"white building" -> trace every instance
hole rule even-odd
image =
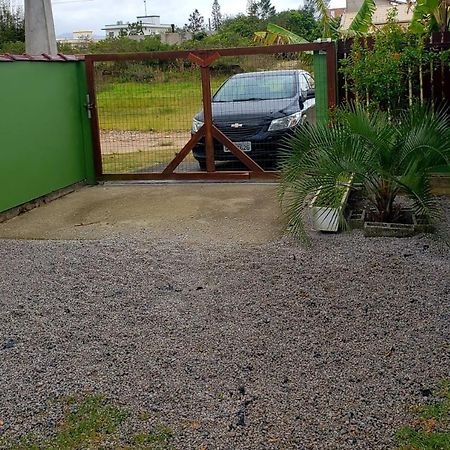
[[[161,35],[167,32],[173,31],[173,26],[169,24],[160,24],[160,16],[154,15],[149,16],[137,16],[137,21],[142,27],[142,32],[144,36],[155,35]],[[129,22],[125,23],[119,20],[116,24],[112,25],[106,25],[103,29],[106,33],[106,38],[113,38],[121,36],[124,32],[127,33],[128,29]]]
[[[99,40],[99,38],[93,35],[93,31],[87,30],[80,31],[75,31],[72,33],[72,37],[65,35],[62,37],[56,38],[57,42],[71,45],[76,46],[82,46]]]

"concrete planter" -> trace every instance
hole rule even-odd
[[[337,232],[339,228],[340,218],[341,218],[349,195],[352,179],[352,177],[345,188],[340,202],[338,207],[317,206],[319,196],[321,192],[320,188],[315,195],[310,204],[310,209],[314,227],[316,231]]]
[[[348,217],[348,222],[351,229],[362,229],[364,228],[365,218],[365,209],[361,209],[363,210],[350,210]]]
[[[364,222],[364,235],[367,237],[408,237],[416,234],[416,232],[414,224],[388,223],[378,222]]]
[[[419,218],[410,210],[406,209],[404,212],[411,215],[411,223],[393,223],[371,222],[364,222],[364,235],[368,237],[409,237],[421,233],[429,233],[434,231],[434,227],[423,218]]]
[[[424,217],[413,215],[414,221],[415,229],[417,233],[432,233],[436,230],[435,229],[434,225],[430,224]]]

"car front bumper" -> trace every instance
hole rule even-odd
[[[244,142],[251,142],[251,150],[246,153],[249,157],[258,162],[275,162],[285,144],[286,139],[290,136],[290,132],[285,130],[281,132],[269,132],[261,133],[257,136],[248,137],[242,136],[236,137],[226,136],[235,143]],[[214,139],[214,159],[217,161],[236,161],[237,159],[232,152],[225,150],[224,145]],[[204,137],[193,147],[193,155],[198,160],[206,160],[206,147]]]

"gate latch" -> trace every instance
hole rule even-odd
[[[84,105],[87,111],[88,117],[90,120],[92,117],[92,111],[93,111],[95,107],[93,103],[92,104],[90,100],[90,96],[88,93],[86,96],[86,102]]]

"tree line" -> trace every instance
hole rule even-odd
[[[192,40],[187,41],[177,46],[183,49],[214,47],[229,47],[254,45],[253,40],[254,33],[265,29],[270,21],[312,40],[320,37],[320,28],[318,22],[315,18],[314,9],[310,0],[303,8],[292,10],[277,12],[269,0],[249,0],[246,12],[232,17],[223,15],[220,8],[219,0],[213,0],[210,18],[207,23],[198,10],[194,10],[183,27],[178,28],[177,31],[190,31],[193,36]],[[57,44],[59,51],[65,53],[137,52],[142,51],[168,50],[174,48],[160,42],[157,36],[146,36],[141,40],[130,39],[129,35],[140,34],[137,24],[132,24],[117,38],[109,38],[96,42],[85,42],[76,47],[62,43]],[[8,0],[0,0],[0,53],[12,53],[19,54],[25,51],[24,15],[22,9],[11,7]]]
[[[9,1],[4,0],[0,2],[0,53],[23,53],[25,37],[25,27],[23,10],[19,7],[12,7]]]
[[[184,30],[196,33],[207,30],[219,31],[224,21],[221,11],[221,8],[218,0],[214,0],[212,5],[211,16],[208,26],[207,25],[204,18],[196,8],[189,17],[187,22],[184,27]],[[276,8],[271,4],[271,0],[248,0],[247,7],[247,16],[262,20],[266,20],[276,15]]]
[[[191,13],[185,26],[176,30],[192,32],[192,39],[179,45],[183,49],[189,49],[215,47],[234,47],[254,45],[255,32],[265,31],[270,23],[276,25],[309,41],[322,37],[336,37],[329,31],[339,27],[327,16],[327,0],[306,0],[301,8],[277,12],[270,0],[248,0],[246,13],[226,17],[222,14],[219,0],[213,0],[210,19],[207,24],[204,18],[197,9]],[[119,38],[110,38],[97,42],[86,42],[75,47],[63,43],[59,43],[59,51],[65,53],[137,52],[142,51],[166,50],[174,48],[160,42],[158,37],[146,36],[141,40],[130,39],[129,35],[144,34],[137,23],[128,25]],[[9,0],[0,0],[0,53],[24,53],[24,15],[22,8],[12,7]],[[417,0],[410,29],[417,33],[422,34],[434,31],[448,31],[450,22],[450,5],[447,0]],[[372,0],[364,0],[359,19],[364,26],[357,29],[368,28],[371,22],[371,17],[375,8]]]

